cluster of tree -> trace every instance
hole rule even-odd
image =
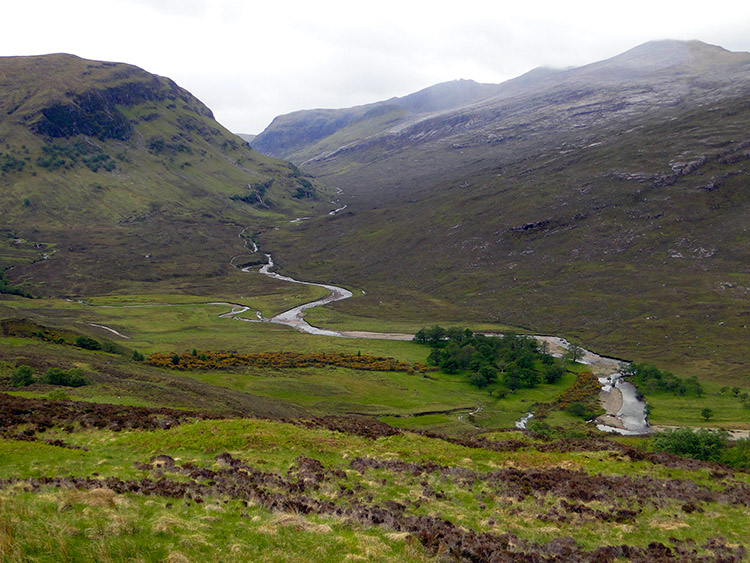
[[[237,194],[230,196],[230,199],[234,201],[241,201],[245,203],[252,204],[259,203],[263,204],[263,197],[268,189],[273,183],[273,179],[260,183],[248,184],[247,188],[250,192],[243,194]]]
[[[17,158],[13,155],[9,153],[0,153],[0,171],[5,172],[22,171],[26,163],[25,160]]]
[[[670,392],[676,395],[687,395],[691,394],[700,397],[705,393],[696,376],[685,378],[681,378],[668,371],[664,371],[660,370],[654,366],[645,363],[641,364],[632,363],[624,367],[622,372],[641,392],[646,393],[650,391],[663,391]]]
[[[116,167],[115,162],[108,154],[101,152],[99,148],[83,142],[78,141],[73,143],[48,143],[42,147],[43,154],[37,158],[36,162],[37,166],[51,170],[63,167],[67,169],[71,169],[80,161],[91,170],[96,173],[101,167],[108,171],[112,171]]]
[[[431,328],[422,328],[414,335],[414,342],[429,345],[432,349],[427,359],[428,364],[438,366],[446,373],[456,373],[469,372],[469,382],[480,388],[499,382],[512,391],[522,388],[532,388],[543,382],[548,383],[557,383],[562,377],[564,369],[548,354],[541,350],[536,340],[510,333],[497,337],[474,333],[466,328],[454,327],[446,329],[437,325]]]
[[[315,199],[317,195],[315,187],[313,186],[311,182],[304,178],[298,177],[296,180],[298,184],[297,188],[295,192],[292,196],[297,199],[310,198]]]
[[[750,408],[750,393],[746,392],[747,391],[743,392],[741,388],[736,386],[731,388],[731,392],[734,397],[738,398],[745,408]],[[722,395],[727,393],[730,389],[726,386],[721,388],[720,392]]]
[[[74,387],[79,387],[92,384],[81,368],[71,368],[67,370],[63,370],[59,368],[50,368],[38,378],[38,382],[52,385]],[[11,384],[15,387],[24,387],[33,384],[37,379],[32,368],[26,365],[22,365],[15,368],[11,375]]]
[[[288,175],[289,178],[295,179],[298,185],[293,197],[299,199],[308,198],[317,199],[317,193],[313,184],[308,180],[303,177],[303,173],[296,165],[289,163],[291,172]]]
[[[106,353],[122,354],[126,350],[114,343],[109,341],[103,341],[101,342],[92,338],[84,336],[78,336],[75,340],[74,345],[77,347],[90,350],[108,352]]]
[[[702,429],[694,431],[688,427],[656,434],[652,439],[651,444],[653,449],[691,458],[722,463],[741,469],[750,469],[750,439],[741,439],[731,444],[727,432]]]

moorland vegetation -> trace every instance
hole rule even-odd
[[[302,167],[262,155],[214,121],[211,111],[177,84],[131,66],[58,55],[0,59],[0,560],[19,561],[169,560],[168,561],[747,561],[750,468],[748,440],[732,441],[714,427],[748,428],[746,382],[739,375],[744,359],[726,371],[719,356],[742,335],[734,317],[691,340],[698,325],[717,319],[735,306],[746,281],[738,268],[728,282],[724,275],[743,259],[743,248],[727,253],[723,235],[697,247],[693,239],[673,249],[695,259],[695,268],[655,268],[654,245],[670,249],[683,224],[702,237],[715,222],[730,224],[726,237],[741,237],[732,217],[743,217],[745,146],[723,130],[745,119],[745,108],[729,98],[705,126],[706,108],[656,105],[681,131],[661,120],[617,121],[597,130],[609,98],[593,114],[559,90],[576,133],[548,112],[474,145],[468,137],[434,154],[439,164],[386,173],[400,147],[383,148],[376,134],[367,146],[384,157],[381,164],[360,147],[340,154],[339,167],[324,179],[308,175],[315,161]],[[637,361],[628,373],[652,406],[653,420],[686,428],[652,437],[603,436],[588,420],[600,413],[600,382],[572,344],[564,358],[552,357],[530,329],[560,332]],[[290,284],[251,271],[272,250],[276,265],[299,278],[350,284],[356,298],[308,314],[310,320],[336,329],[416,334],[415,341],[310,336],[263,320],[322,295],[320,286]],[[464,84],[440,89],[447,97],[413,96],[402,106],[369,114],[370,127],[405,114],[486,102],[504,88]],[[331,201],[338,183],[366,169],[354,200]],[[527,139],[500,159],[483,161],[486,147],[509,147],[515,137]],[[689,146],[666,174],[661,164],[674,157],[674,137]],[[224,318],[228,308],[248,307],[246,322]],[[712,73],[726,70],[725,58],[711,51]],[[676,320],[672,306],[702,297]],[[644,156],[638,147],[658,137],[662,142]],[[506,254],[489,251],[488,232]],[[665,351],[663,334],[670,330],[673,348]],[[601,140],[626,124],[635,129]],[[534,413],[526,430],[514,423]],[[401,228],[413,220],[418,237]],[[543,95],[540,106],[561,109]],[[681,204],[663,215],[666,200]]]

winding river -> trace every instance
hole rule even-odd
[[[292,283],[322,287],[331,292],[328,296],[321,299],[298,306],[273,317],[268,321],[275,323],[290,326],[296,329],[310,334],[337,337],[343,337],[344,335],[338,332],[315,327],[311,325],[304,320],[304,314],[306,310],[315,307],[350,298],[354,294],[346,289],[335,286],[301,281],[269,271],[273,268],[274,263],[270,254],[266,254],[268,262],[260,268],[259,272],[275,279]],[[243,271],[249,271],[246,267]]]
[[[651,431],[647,418],[646,404],[639,396],[635,387],[623,379],[621,373],[622,361],[598,355],[585,349],[579,362],[589,366],[602,385],[600,399],[607,413],[596,420],[597,427],[602,431],[627,435],[643,435]],[[328,296],[318,300],[297,306],[270,319],[263,319],[259,312],[256,312],[257,320],[238,317],[250,308],[236,304],[225,304],[233,307],[232,311],[221,315],[251,322],[263,321],[286,325],[309,334],[337,337],[410,340],[413,335],[366,332],[338,332],[312,326],[304,320],[304,314],[308,309],[352,297],[352,292],[340,287],[324,284],[300,281],[271,271],[274,265],[271,255],[266,254],[268,262],[259,269],[259,273],[286,282],[322,287],[331,292]],[[562,338],[553,336],[533,336],[555,356],[561,357],[570,346],[569,342]],[[516,423],[517,428],[524,428],[533,415],[529,413]],[[243,272],[250,272],[253,267],[243,268]]]
[[[579,362],[589,365],[593,373],[598,377],[602,387],[600,399],[607,413],[595,421],[599,430],[629,435],[640,435],[650,433],[651,428],[647,420],[646,404],[639,396],[635,387],[623,379],[621,373],[623,362],[585,350]],[[267,322],[285,325],[309,334],[333,337],[367,339],[412,340],[413,334],[354,331],[337,332],[312,326],[303,317],[308,309],[353,297],[352,291],[331,285],[297,280],[271,271],[274,266],[272,256],[266,253],[267,263],[259,268],[259,273],[284,282],[321,287],[329,291],[329,296],[290,309],[269,319],[263,317],[259,311],[255,311],[255,319],[241,316],[252,309],[240,303],[212,302],[207,304],[231,307],[230,311],[220,314],[220,318],[229,318],[246,322]],[[566,340],[556,336],[533,336],[554,356],[561,357],[571,345]],[[529,413],[515,423],[518,428],[524,428],[534,414]],[[124,338],[128,337],[105,325],[92,324],[96,327]],[[243,272],[251,273],[256,266],[242,268]],[[147,307],[155,305],[126,305],[122,307]],[[256,244],[252,243],[251,252],[259,252]],[[112,306],[103,305],[106,309]]]

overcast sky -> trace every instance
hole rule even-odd
[[[29,55],[65,52],[91,59],[131,63],[176,81],[208,105],[221,123],[236,133],[260,133],[276,115],[318,107],[345,107],[402,96],[437,83],[460,78],[499,83],[539,66],[577,66],[607,58],[652,39],[698,39],[736,51],[750,51],[750,1],[631,0],[627,2],[520,0],[512,2],[476,0],[381,0],[374,2],[351,0],[286,1],[220,0],[20,0],[3,5],[0,56]]]

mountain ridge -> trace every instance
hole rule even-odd
[[[539,68],[497,85],[487,85],[495,91],[494,95],[452,108],[453,122],[486,118],[480,114],[485,108],[497,114],[496,106],[519,96],[526,99],[536,96],[538,106],[560,97],[552,91],[563,86],[570,90],[569,96],[585,97],[588,84],[594,79],[610,86],[614,84],[621,86],[629,80],[637,79],[642,82],[638,85],[646,92],[660,86],[643,82],[656,78],[667,69],[672,69],[678,63],[680,68],[694,68],[711,77],[715,62],[720,59],[726,65],[737,67],[738,73],[745,75],[750,65],[750,56],[746,53],[733,53],[722,48],[695,41],[688,42],[666,40],[649,42],[606,60],[579,67],[561,70]],[[338,110],[309,110],[317,112],[318,128],[327,133],[314,139],[318,143],[309,143],[305,146],[296,145],[296,152],[285,145],[283,149],[274,146],[274,139],[282,138],[285,131],[305,126],[308,115],[305,110],[277,117],[254,141],[254,147],[265,154],[287,158],[298,164],[323,161],[341,150],[351,151],[361,141],[371,142],[373,138],[386,137],[403,132],[433,118],[439,120],[446,115],[394,115],[392,122],[376,131],[353,132],[346,137],[347,143],[332,148],[324,140],[343,128],[339,124],[331,125],[329,132],[321,121],[326,114],[333,121],[355,108]],[[734,88],[732,81],[720,80],[722,88]],[[691,95],[695,93],[695,86],[685,84],[683,88],[683,96],[692,87]],[[280,122],[284,122],[284,131],[276,131]],[[376,107],[389,101],[370,103]],[[715,80],[711,85],[714,89],[717,85]],[[463,114],[472,114],[470,119]],[[626,85],[630,90],[634,85]]]
[[[386,124],[405,116],[446,111],[456,107],[491,97],[497,88],[493,85],[481,84],[471,80],[463,80],[459,79],[434,85],[403,97],[395,97],[387,100],[340,110],[321,109],[303,110],[275,118],[273,123],[253,140],[254,147],[261,152],[267,152],[283,157],[294,154],[295,150],[312,141],[318,141],[354,125],[365,127],[374,122]]]
[[[412,118],[377,133],[348,138],[346,143],[315,144],[298,153],[306,169],[331,187],[340,188],[348,209],[334,217],[295,226],[296,233],[264,233],[262,241],[284,262],[290,274],[331,281],[346,279],[369,290],[356,306],[375,315],[379,305],[405,317],[431,309],[483,322],[506,322],[538,332],[565,334],[620,357],[663,362],[675,369],[710,377],[718,365],[724,374],[742,378],[747,361],[736,352],[746,338],[746,293],[750,287],[748,228],[750,197],[747,189],[750,110],[750,56],[699,43],[656,42],[584,68],[535,75],[492,98],[439,115]],[[615,71],[635,60],[644,69],[638,79]],[[346,315],[356,314],[354,302],[332,306]],[[655,57],[652,64],[642,62],[645,55]],[[710,333],[706,323],[722,328]],[[668,350],[658,343],[669,337]]]

